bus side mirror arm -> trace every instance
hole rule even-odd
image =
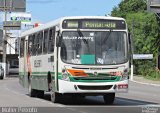
[[[128,33],[129,43],[130,45],[131,43],[131,33]]]
[[[134,50],[133,49],[133,45],[132,34],[130,33],[128,33],[128,38],[130,50],[130,51],[132,55]]]

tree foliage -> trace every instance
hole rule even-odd
[[[146,11],[147,7],[145,2],[143,1],[145,0],[122,0],[122,2],[117,6],[119,7],[114,7],[111,13],[113,15],[111,16],[116,16],[125,18],[128,13],[142,12]]]
[[[134,48],[134,53],[139,54],[154,54],[154,58],[153,61],[144,61],[140,60],[134,61],[135,67],[137,67],[136,69],[136,73],[138,74],[149,73],[146,71],[151,69],[151,67],[155,68],[156,66],[156,60],[158,53],[160,49],[160,20],[156,15],[156,14],[145,11],[147,10],[147,5],[145,0],[122,0],[120,4],[116,7],[114,7],[111,13],[112,16],[121,17],[125,18],[127,22],[129,29],[129,31],[133,34]]]

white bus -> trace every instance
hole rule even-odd
[[[116,92],[128,92],[129,64],[129,44],[128,31],[126,23],[124,19],[115,17],[95,16],[78,16],[74,17],[64,17],[49,23],[27,31],[21,34],[20,43],[19,73],[20,83],[25,87],[29,89],[30,96],[43,96],[45,92],[51,92],[51,100],[54,102],[59,102],[64,95],[70,95],[74,96],[83,97],[90,95],[102,95],[106,104],[113,104],[115,97]]]

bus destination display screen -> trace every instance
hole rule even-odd
[[[94,19],[76,19],[74,20],[64,20],[62,26],[64,29],[126,29],[126,26],[125,21],[121,20],[112,20],[96,19],[92,20]]]

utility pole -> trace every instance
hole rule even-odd
[[[134,49],[133,43],[134,33],[134,19],[132,22],[132,28],[131,39],[130,37],[131,41],[131,76],[130,80],[133,80],[134,69],[133,65],[134,67],[133,63],[133,59]]]
[[[3,43],[2,47],[3,45],[3,56],[2,60],[4,64],[4,71],[5,69],[4,74],[4,79],[6,76],[6,39],[7,41],[6,34],[6,30],[4,30],[3,41],[2,45]],[[7,21],[7,11],[6,0],[4,2],[4,21]]]
[[[21,24],[22,23],[17,22],[7,21],[7,13],[8,11],[13,12],[25,12],[26,10],[26,0],[0,0],[0,11],[3,11],[4,12],[4,16],[3,29],[3,39],[2,43],[3,51],[3,55],[2,59],[4,70],[4,77],[5,79],[6,75],[7,70],[6,72],[7,67],[6,64],[7,64],[6,59],[6,47],[8,34],[7,36],[7,30],[20,30]],[[18,25],[18,29],[17,27]]]

